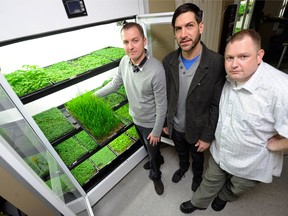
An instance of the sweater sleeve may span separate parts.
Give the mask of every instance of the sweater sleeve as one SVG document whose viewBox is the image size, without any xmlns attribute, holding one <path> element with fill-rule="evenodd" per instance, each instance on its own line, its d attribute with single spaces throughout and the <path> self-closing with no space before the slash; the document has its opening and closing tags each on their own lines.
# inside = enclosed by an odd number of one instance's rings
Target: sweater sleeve
<svg viewBox="0 0 288 216">
<path fill-rule="evenodd" d="M 159 71 L 154 78 L 153 83 L 153 90 L 155 99 L 156 109 L 156 119 L 155 124 L 152 131 L 152 134 L 159 137 L 161 135 L 164 123 L 166 117 L 167 107 L 166 85 L 166 81 L 164 69 L 162 65 L 159 69 Z"/>
<path fill-rule="evenodd" d="M 118 71 L 117 72 L 111 81 L 103 87 L 95 92 L 94 93 L 95 96 L 99 97 L 103 97 L 108 95 L 114 92 L 121 87 L 123 83 L 121 71 L 120 67 L 118 67 Z"/>
</svg>

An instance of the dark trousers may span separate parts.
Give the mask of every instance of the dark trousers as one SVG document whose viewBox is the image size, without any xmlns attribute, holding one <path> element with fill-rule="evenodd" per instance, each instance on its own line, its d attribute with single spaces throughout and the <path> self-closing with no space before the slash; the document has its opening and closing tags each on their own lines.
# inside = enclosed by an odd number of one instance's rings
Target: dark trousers
<svg viewBox="0 0 288 216">
<path fill-rule="evenodd" d="M 162 174 L 160 170 L 160 159 L 162 156 L 160 152 L 160 143 L 159 143 L 156 145 L 152 146 L 147 138 L 150 133 L 151 133 L 152 129 L 153 128 L 146 128 L 136 125 L 135 125 L 141 141 L 145 147 L 148 153 L 149 158 L 150 162 L 150 169 L 149 178 L 152 180 L 157 180 L 161 179 L 161 174 Z"/>
<path fill-rule="evenodd" d="M 185 172 L 189 169 L 190 164 L 189 159 L 189 155 L 191 151 L 192 161 L 192 168 L 193 176 L 194 174 L 193 180 L 198 180 L 202 179 L 203 170 L 204 162 L 204 156 L 203 152 L 197 152 L 197 147 L 195 147 L 195 143 L 191 144 L 186 141 L 185 137 L 185 133 L 180 132 L 174 129 L 173 130 L 172 135 L 172 139 L 174 143 L 176 151 L 177 151 L 179 159 L 179 166 L 182 171 Z"/>
</svg>

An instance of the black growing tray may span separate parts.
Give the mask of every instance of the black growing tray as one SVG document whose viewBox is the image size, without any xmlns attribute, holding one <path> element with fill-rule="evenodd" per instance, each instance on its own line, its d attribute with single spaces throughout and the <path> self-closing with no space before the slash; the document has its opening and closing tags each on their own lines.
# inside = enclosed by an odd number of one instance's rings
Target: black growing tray
<svg viewBox="0 0 288 216">
<path fill-rule="evenodd" d="M 26 104 L 56 92 L 83 81 L 95 76 L 112 69 L 119 66 L 120 60 L 116 61 L 112 62 L 99 67 L 88 71 L 66 80 L 59 82 L 33 92 L 20 97 L 20 101 L 21 100 L 23 104 Z"/>
</svg>

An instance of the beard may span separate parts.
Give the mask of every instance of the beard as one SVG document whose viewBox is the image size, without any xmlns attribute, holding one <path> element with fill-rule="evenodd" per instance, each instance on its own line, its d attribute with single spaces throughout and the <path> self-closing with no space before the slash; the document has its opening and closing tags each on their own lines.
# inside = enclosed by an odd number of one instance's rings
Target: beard
<svg viewBox="0 0 288 216">
<path fill-rule="evenodd" d="M 193 40 L 192 43 L 192 44 L 188 46 L 183 46 L 182 47 L 181 42 L 182 41 L 178 42 L 178 46 L 180 47 L 183 52 L 189 52 L 193 50 L 200 42 L 201 36 L 201 34 L 199 34 L 199 35 L 194 42 Z"/>
</svg>

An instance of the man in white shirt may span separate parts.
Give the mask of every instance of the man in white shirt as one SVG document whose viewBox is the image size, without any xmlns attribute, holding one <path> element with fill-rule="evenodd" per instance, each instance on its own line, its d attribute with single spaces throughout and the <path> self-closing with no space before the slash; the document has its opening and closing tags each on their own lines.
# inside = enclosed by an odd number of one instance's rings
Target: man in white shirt
<svg viewBox="0 0 288 216">
<path fill-rule="evenodd" d="M 205 210 L 213 199 L 212 208 L 216 211 L 220 211 L 225 207 L 226 203 L 235 200 L 242 194 L 257 185 L 259 182 L 268 183 L 272 182 L 273 176 L 280 176 L 282 169 L 284 151 L 288 145 L 288 101 L 287 97 L 288 93 L 288 76 L 284 73 L 269 65 L 262 61 L 264 55 L 264 51 L 261 47 L 261 38 L 255 30 L 247 29 L 239 32 L 233 35 L 226 45 L 225 56 L 225 67 L 227 75 L 227 80 L 222 91 L 219 108 L 219 117 L 215 135 L 215 140 L 210 146 L 211 155 L 204 179 L 191 200 L 185 202 L 180 205 L 180 210 L 185 213 L 190 213 L 196 210 Z"/>
</svg>

